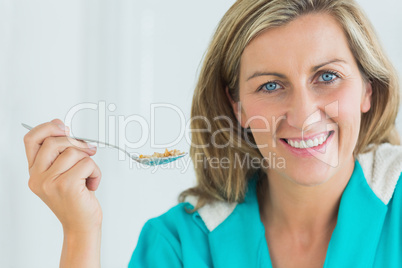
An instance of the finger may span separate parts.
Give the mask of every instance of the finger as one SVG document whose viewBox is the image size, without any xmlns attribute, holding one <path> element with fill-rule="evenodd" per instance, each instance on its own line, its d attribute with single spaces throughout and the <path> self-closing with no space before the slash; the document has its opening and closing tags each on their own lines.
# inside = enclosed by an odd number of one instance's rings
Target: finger
<svg viewBox="0 0 402 268">
<path fill-rule="evenodd" d="M 41 145 L 46 138 L 50 136 L 66 136 L 66 129 L 68 132 L 68 128 L 63 125 L 59 125 L 53 122 L 48 122 L 43 124 L 42 124 L 35 127 L 24 136 L 24 141 L 26 153 L 27 158 L 29 167 L 30 168 L 32 167 L 36 157 L 38 151 Z"/>
<path fill-rule="evenodd" d="M 46 180 L 53 181 L 62 174 L 66 172 L 81 160 L 89 156 L 88 154 L 80 150 L 76 149 L 72 147 L 68 147 L 58 156 L 51 167 L 44 173 L 39 176 L 30 177 L 29 184 L 32 191 L 36 193 L 38 191 L 35 189 L 42 189 L 37 185 L 44 185 Z"/>
<path fill-rule="evenodd" d="M 100 182 L 101 176 L 101 172 L 99 168 L 93 160 L 89 157 L 85 157 L 77 163 L 71 168 L 66 172 L 61 175 L 56 179 L 56 184 L 58 180 L 70 180 L 69 185 L 74 184 L 78 182 L 80 183 L 84 182 L 89 191 L 95 191 L 98 187 Z"/>
<path fill-rule="evenodd" d="M 43 176 L 45 177 L 54 179 L 66 172 L 81 160 L 85 158 L 90 156 L 85 152 L 72 147 L 68 147 L 56 158 L 54 162 L 49 168 L 46 172 L 48 176 Z"/>
<path fill-rule="evenodd" d="M 49 169 L 58 156 L 68 148 L 74 148 L 81 151 L 86 153 L 88 157 L 96 154 L 96 147 L 85 142 L 76 140 L 70 137 L 49 137 L 44 140 L 42 145 L 39 149 L 36 157 L 34 163 L 35 170 L 41 173 Z"/>
<path fill-rule="evenodd" d="M 50 122 L 60 125 L 65 125 L 63 121 L 59 119 L 56 118 L 56 119 L 51 120 Z"/>
</svg>

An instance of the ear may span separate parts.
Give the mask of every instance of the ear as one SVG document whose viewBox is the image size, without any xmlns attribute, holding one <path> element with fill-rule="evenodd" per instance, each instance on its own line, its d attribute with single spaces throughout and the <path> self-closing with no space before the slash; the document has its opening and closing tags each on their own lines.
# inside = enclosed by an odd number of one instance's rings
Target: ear
<svg viewBox="0 0 402 268">
<path fill-rule="evenodd" d="M 365 83 L 365 92 L 363 92 L 363 94 L 361 102 L 361 112 L 364 113 L 365 113 L 369 111 L 371 107 L 372 91 L 372 85 L 371 81 L 369 81 Z"/>
<path fill-rule="evenodd" d="M 230 93 L 229 94 L 229 89 L 227 86 L 225 89 L 226 95 L 232 107 L 232 109 L 238 122 L 240 123 L 243 128 L 246 128 L 244 118 L 245 120 L 245 116 L 241 107 L 241 103 L 240 101 L 236 102 L 233 99 Z"/>
</svg>

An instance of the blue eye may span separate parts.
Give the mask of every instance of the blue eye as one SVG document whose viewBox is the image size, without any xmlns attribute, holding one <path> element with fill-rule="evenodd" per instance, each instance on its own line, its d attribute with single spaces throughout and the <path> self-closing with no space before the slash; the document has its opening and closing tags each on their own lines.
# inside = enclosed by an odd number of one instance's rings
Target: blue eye
<svg viewBox="0 0 402 268">
<path fill-rule="evenodd" d="M 322 82 L 330 82 L 335 80 L 335 78 L 339 77 L 334 73 L 328 72 L 324 72 L 326 73 L 323 73 L 320 77 L 319 81 Z"/>
<path fill-rule="evenodd" d="M 278 89 L 281 86 L 278 83 L 274 82 L 269 82 L 267 83 L 263 85 L 262 85 L 260 89 L 262 90 L 270 93 Z"/>
</svg>

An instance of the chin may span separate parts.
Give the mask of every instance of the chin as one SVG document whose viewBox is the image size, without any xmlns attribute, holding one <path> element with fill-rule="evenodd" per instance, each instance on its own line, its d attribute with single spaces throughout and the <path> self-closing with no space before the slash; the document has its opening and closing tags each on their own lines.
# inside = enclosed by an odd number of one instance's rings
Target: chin
<svg viewBox="0 0 402 268">
<path fill-rule="evenodd" d="M 283 171 L 286 178 L 290 181 L 298 185 L 302 186 L 311 187 L 318 186 L 325 183 L 332 177 L 334 172 L 334 168 L 325 163 L 324 163 L 319 160 L 315 159 L 312 163 L 306 164 L 299 168 L 296 167 L 300 165 L 291 165 L 287 166 L 287 170 Z"/>
<path fill-rule="evenodd" d="M 318 186 L 323 184 L 329 180 L 329 178 L 325 178 L 319 177 L 313 176 L 315 177 L 303 178 L 294 178 L 290 179 L 292 182 L 300 186 L 311 187 Z"/>
</svg>

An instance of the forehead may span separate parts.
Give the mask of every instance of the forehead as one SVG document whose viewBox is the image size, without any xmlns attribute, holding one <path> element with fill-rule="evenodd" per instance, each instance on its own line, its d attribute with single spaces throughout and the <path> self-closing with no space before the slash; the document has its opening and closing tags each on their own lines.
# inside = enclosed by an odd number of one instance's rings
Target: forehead
<svg viewBox="0 0 402 268">
<path fill-rule="evenodd" d="M 272 28 L 265 31 L 252 40 L 245 49 L 241 57 L 241 72 L 252 68 L 254 69 L 270 67 L 277 68 L 291 68 L 300 70 L 304 68 L 309 68 L 313 65 L 335 58 L 342 58 L 348 61 L 353 61 L 353 56 L 349 48 L 347 40 L 342 28 L 338 22 L 331 15 L 318 13 L 305 15 L 299 17 L 287 24 L 276 28 Z"/>
</svg>

